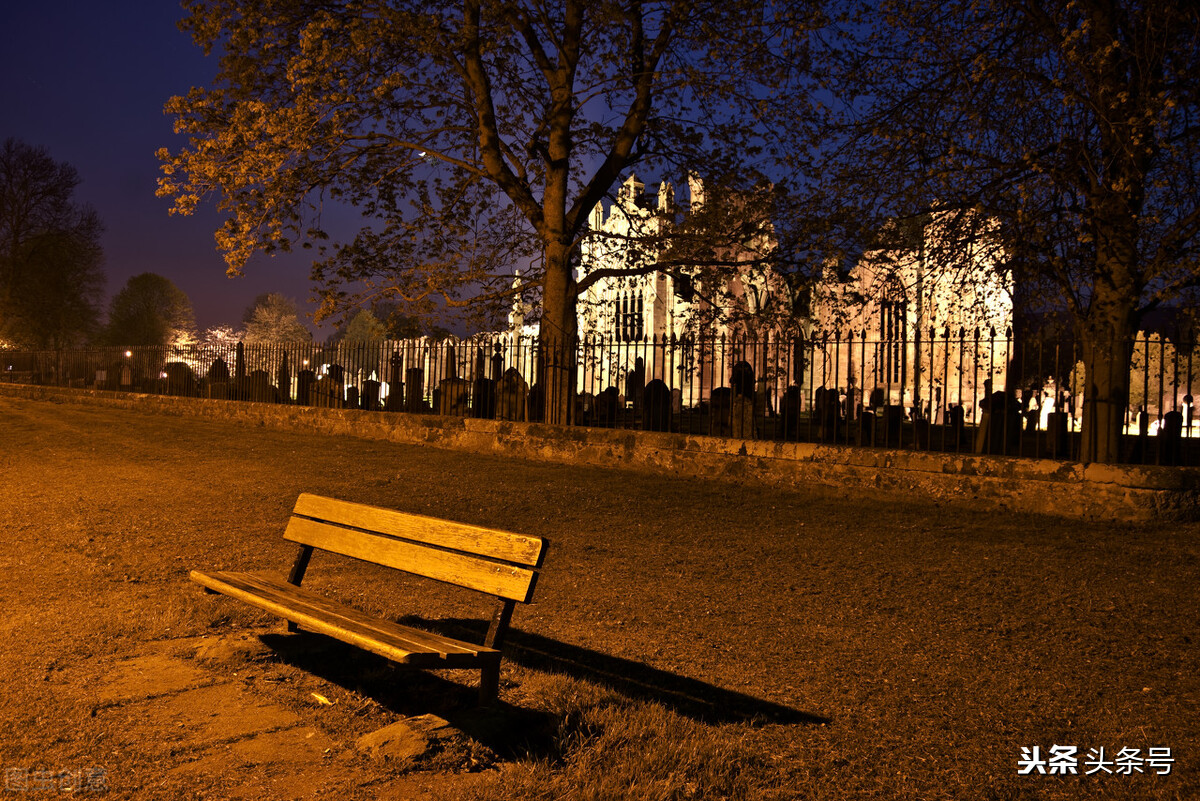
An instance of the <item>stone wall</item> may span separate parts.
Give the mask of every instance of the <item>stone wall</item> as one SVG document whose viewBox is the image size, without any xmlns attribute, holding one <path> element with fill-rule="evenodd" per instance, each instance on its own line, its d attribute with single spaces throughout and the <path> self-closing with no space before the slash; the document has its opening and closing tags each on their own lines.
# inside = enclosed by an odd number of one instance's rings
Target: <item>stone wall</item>
<svg viewBox="0 0 1200 801">
<path fill-rule="evenodd" d="M 1164 520 L 1200 520 L 1200 468 L 1083 464 L 1056 461 L 775 442 L 438 416 L 279 405 L 8 384 L 0 384 L 0 396 L 108 406 L 150 413 L 218 419 L 259 426 L 349 436 L 550 461 L 640 470 L 685 477 L 727 478 L 754 484 L 794 487 L 814 485 L 877 492 L 901 498 L 918 495 L 948 503 L 1051 514 L 1083 519 Z"/>
</svg>

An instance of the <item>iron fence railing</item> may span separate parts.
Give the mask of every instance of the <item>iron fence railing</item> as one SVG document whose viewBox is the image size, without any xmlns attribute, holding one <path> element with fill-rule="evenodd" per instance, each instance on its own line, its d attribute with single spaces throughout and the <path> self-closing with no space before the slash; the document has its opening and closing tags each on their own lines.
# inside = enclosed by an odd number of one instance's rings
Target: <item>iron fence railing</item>
<svg viewBox="0 0 1200 801">
<path fill-rule="evenodd" d="M 0 352 L 0 380 L 219 399 L 534 421 L 557 417 L 569 424 L 761 439 L 1063 459 L 1078 458 L 1086 373 L 1077 344 L 1036 340 L 1014 341 L 1011 332 L 929 330 L 906 340 L 885 340 L 862 333 L 834 333 L 800 336 L 645 338 L 639 341 L 587 336 L 565 352 L 551 352 L 535 339 L 505 334 L 441 340 L 252 344 Z M 1197 357 L 1194 337 L 1147 335 L 1133 341 L 1121 458 L 1125 462 L 1200 465 L 1200 424 L 1193 407 Z M 570 397 L 560 404 L 552 388 L 564 386 Z"/>
</svg>

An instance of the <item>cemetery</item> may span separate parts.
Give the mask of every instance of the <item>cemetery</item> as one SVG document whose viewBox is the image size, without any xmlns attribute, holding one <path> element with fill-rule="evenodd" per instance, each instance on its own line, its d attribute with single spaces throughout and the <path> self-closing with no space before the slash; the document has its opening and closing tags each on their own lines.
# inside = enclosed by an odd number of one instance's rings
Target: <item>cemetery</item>
<svg viewBox="0 0 1200 801">
<path fill-rule="evenodd" d="M 585 336 L 570 352 L 544 352 L 538 340 L 510 334 L 352 343 L 104 348 L 73 351 L 5 351 L 0 382 L 336 409 L 356 409 L 518 422 L 545 422 L 556 405 L 565 409 L 558 423 L 595 428 L 671 432 L 694 436 L 1073 461 L 1078 458 L 1084 415 L 1084 372 L 1079 347 L 1015 339 L 1012 330 L 931 330 L 905 340 L 887 340 L 863 331 L 789 336 L 650 337 L 637 341 Z M 1130 392 L 1121 435 L 1120 462 L 1150 465 L 1200 465 L 1200 419 L 1194 404 L 1200 372 L 1191 332 L 1166 337 L 1145 335 L 1131 344 Z M 569 399 L 547 396 L 547 370 L 569 373 Z"/>
</svg>

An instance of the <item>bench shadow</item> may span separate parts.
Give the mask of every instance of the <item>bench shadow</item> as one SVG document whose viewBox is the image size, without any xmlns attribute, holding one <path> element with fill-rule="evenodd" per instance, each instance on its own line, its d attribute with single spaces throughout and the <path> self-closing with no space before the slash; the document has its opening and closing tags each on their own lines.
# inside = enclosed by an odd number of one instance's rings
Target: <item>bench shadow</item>
<svg viewBox="0 0 1200 801">
<path fill-rule="evenodd" d="M 709 724 L 732 723 L 761 724 L 827 724 L 833 722 L 830 718 L 786 706 L 649 666 L 643 663 L 615 656 L 510 627 L 504 649 L 505 659 L 521 666 L 545 672 L 560 673 L 608 687 L 631 699 L 655 702 L 683 716 Z M 428 620 L 411 616 L 400 622 L 470 641 L 482 642 L 487 622 L 467 619 Z"/>
<path fill-rule="evenodd" d="M 428 671 L 404 669 L 376 655 L 319 634 L 299 632 L 260 634 L 261 641 L 273 650 L 281 661 L 374 700 L 392 713 L 406 717 L 434 712 L 502 758 L 544 758 L 557 760 L 562 721 L 545 712 L 507 704 L 502 690 L 499 704 L 485 711 L 477 707 L 477 688 Z M 730 690 L 633 661 L 516 629 L 510 629 L 504 659 L 534 670 L 565 675 L 603 685 L 630 699 L 657 703 L 681 715 L 706 724 L 737 723 L 760 725 L 769 723 L 790 725 L 831 723 L 831 719 Z M 410 615 L 399 622 L 466 640 L 481 642 L 487 626 L 483 621 L 464 619 L 428 620 Z M 469 671 L 453 671 L 451 675 L 468 677 Z"/>
</svg>

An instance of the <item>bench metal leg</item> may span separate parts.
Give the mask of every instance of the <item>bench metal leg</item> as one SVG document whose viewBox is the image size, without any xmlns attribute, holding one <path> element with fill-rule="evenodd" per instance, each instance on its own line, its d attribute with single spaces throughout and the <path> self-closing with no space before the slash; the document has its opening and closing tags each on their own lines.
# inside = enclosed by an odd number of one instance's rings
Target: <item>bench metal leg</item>
<svg viewBox="0 0 1200 801">
<path fill-rule="evenodd" d="M 287 581 L 291 584 L 296 586 L 300 586 L 308 566 L 314 547 L 307 545 L 301 545 L 289 574 Z M 287 623 L 287 632 L 292 633 L 299 631 L 298 624 L 289 620 Z"/>
<path fill-rule="evenodd" d="M 500 665 L 498 661 L 495 665 L 485 666 L 481 669 L 479 704 L 482 707 L 491 707 L 496 701 L 498 696 L 500 669 Z"/>
</svg>

